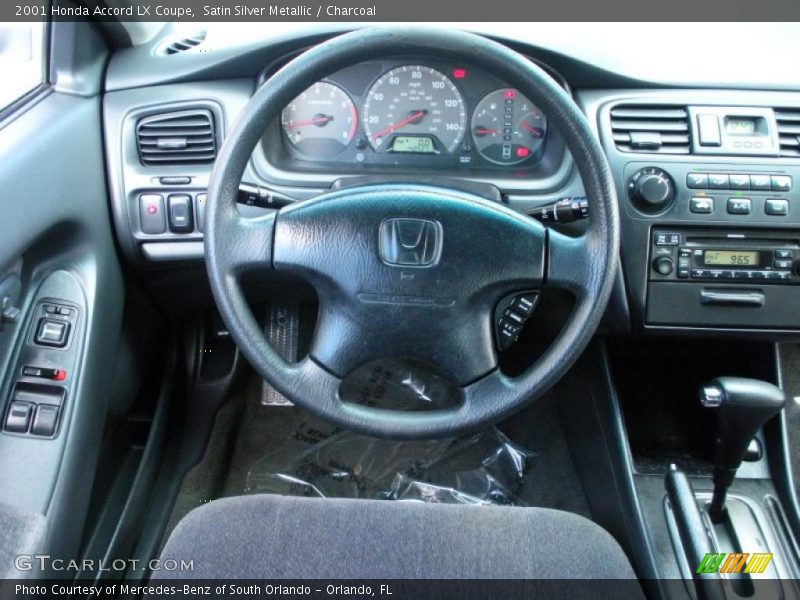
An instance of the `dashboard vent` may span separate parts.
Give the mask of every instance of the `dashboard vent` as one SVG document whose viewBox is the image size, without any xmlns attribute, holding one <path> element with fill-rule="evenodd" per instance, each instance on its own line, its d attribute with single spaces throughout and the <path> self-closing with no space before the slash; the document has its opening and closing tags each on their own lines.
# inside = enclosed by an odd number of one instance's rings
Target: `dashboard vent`
<svg viewBox="0 0 800 600">
<path fill-rule="evenodd" d="M 202 31 L 190 36 L 182 36 L 178 38 L 167 41 L 161 48 L 164 55 L 172 55 L 181 53 L 192 49 L 202 44 L 206 37 L 206 31 Z"/>
<path fill-rule="evenodd" d="M 153 115 L 140 119 L 136 127 L 137 140 L 141 162 L 145 165 L 174 165 L 212 162 L 216 156 L 216 139 L 213 114 L 208 109 L 197 109 Z"/>
<path fill-rule="evenodd" d="M 774 110 L 778 131 L 780 146 L 780 156 L 787 157 L 800 157 L 800 108 L 794 109 L 788 109 L 780 108 Z"/>
<path fill-rule="evenodd" d="M 690 138 L 687 109 L 682 106 L 648 105 L 618 105 L 611 109 L 611 125 L 614 142 L 618 150 L 625 152 L 638 152 L 672 154 L 690 154 Z"/>
</svg>

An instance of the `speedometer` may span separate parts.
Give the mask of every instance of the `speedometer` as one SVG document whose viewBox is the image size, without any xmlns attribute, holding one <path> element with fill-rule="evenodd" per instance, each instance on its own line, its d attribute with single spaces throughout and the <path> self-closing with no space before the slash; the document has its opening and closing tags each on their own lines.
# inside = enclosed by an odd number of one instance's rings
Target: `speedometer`
<svg viewBox="0 0 800 600">
<path fill-rule="evenodd" d="M 378 152 L 411 152 L 433 154 L 454 152 L 462 141 L 465 133 L 467 116 L 462 96 L 451 80 L 440 72 L 428 67 L 407 65 L 390 70 L 379 78 L 369 90 L 363 109 L 363 124 L 370 144 Z"/>
</svg>

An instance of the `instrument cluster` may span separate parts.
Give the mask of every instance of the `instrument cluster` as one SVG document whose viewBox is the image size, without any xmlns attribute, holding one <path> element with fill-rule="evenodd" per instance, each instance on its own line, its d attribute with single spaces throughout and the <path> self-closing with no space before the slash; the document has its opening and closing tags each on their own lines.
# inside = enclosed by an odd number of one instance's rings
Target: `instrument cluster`
<svg viewBox="0 0 800 600">
<path fill-rule="evenodd" d="M 342 70 L 308 88 L 283 109 L 279 126 L 283 147 L 294 161 L 327 165 L 389 165 L 465 167 L 470 165 L 491 169 L 511 167 L 532 168 L 542 160 L 549 137 L 547 117 L 522 93 L 490 74 L 468 66 L 421 60 L 417 61 L 399 61 L 366 62 Z"/>
</svg>

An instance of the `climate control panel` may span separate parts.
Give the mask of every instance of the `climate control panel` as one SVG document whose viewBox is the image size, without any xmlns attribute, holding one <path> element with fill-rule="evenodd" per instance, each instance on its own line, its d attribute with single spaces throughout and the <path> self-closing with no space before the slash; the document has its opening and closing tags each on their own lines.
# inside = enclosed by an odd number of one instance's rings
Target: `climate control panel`
<svg viewBox="0 0 800 600">
<path fill-rule="evenodd" d="M 739 170 L 712 164 L 674 163 L 655 165 L 643 163 L 629 163 L 625 169 L 625 189 L 627 197 L 627 209 L 630 216 L 639 219 L 666 220 L 699 224 L 716 222 L 735 225 L 763 224 L 767 227 L 800 224 L 800 197 L 796 191 L 800 170 L 790 167 L 783 170 L 760 170 L 754 167 L 743 167 Z"/>
</svg>

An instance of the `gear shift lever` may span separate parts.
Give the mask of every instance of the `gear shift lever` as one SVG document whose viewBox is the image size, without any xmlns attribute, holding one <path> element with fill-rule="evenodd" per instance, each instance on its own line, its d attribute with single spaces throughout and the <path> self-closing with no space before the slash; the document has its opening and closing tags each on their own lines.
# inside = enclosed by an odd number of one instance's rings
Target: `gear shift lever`
<svg viewBox="0 0 800 600">
<path fill-rule="evenodd" d="M 726 494 L 744 457 L 749 444 L 762 425 L 781 410 L 785 403 L 785 395 L 778 387 L 762 381 L 731 377 L 720 377 L 701 389 L 700 398 L 703 406 L 715 409 L 719 416 L 717 434 L 715 440 L 714 494 L 708 511 L 713 522 L 720 523 L 723 517 Z"/>
</svg>

